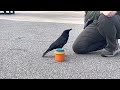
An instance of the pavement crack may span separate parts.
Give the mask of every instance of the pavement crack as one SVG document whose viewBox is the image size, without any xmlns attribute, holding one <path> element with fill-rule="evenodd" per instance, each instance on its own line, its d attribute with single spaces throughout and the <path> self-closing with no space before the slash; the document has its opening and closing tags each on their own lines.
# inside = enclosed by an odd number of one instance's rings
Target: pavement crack
<svg viewBox="0 0 120 90">
<path fill-rule="evenodd" d="M 26 38 L 24 37 L 18 37 L 16 38 L 15 39 L 15 40 L 19 40 L 23 38 Z"/>
<path fill-rule="evenodd" d="M 21 51 L 27 52 L 26 51 L 28 50 L 17 48 L 13 48 L 15 49 L 8 49 L 12 51 L 12 50 Z"/>
</svg>

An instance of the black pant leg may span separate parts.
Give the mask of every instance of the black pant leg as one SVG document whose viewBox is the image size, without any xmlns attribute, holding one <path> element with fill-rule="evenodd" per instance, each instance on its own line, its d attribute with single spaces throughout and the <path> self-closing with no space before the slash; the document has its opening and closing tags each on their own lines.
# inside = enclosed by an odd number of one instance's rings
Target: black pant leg
<svg viewBox="0 0 120 90">
<path fill-rule="evenodd" d="M 113 22 L 113 17 L 108 17 L 102 14 L 102 16 L 101 14 L 98 20 L 98 22 L 99 22 L 97 26 L 98 28 L 99 33 L 103 36 L 107 43 L 106 47 L 105 48 L 110 51 L 114 51 L 117 47 L 116 37 L 117 35 L 117 31 L 116 27 Z"/>
<path fill-rule="evenodd" d="M 77 38 L 73 44 L 73 51 L 78 54 L 83 54 L 88 53 L 94 51 L 100 50 L 104 48 L 105 48 L 106 44 L 106 42 L 104 38 L 103 38 L 99 32 L 96 27 L 96 25 L 97 24 L 93 23 L 91 24 L 85 28 L 86 29 L 82 31 Z"/>
<path fill-rule="evenodd" d="M 118 15 L 113 16 L 112 18 L 110 18 L 113 23 L 115 26 L 117 31 L 116 36 L 117 39 L 120 39 L 120 16 Z"/>
</svg>

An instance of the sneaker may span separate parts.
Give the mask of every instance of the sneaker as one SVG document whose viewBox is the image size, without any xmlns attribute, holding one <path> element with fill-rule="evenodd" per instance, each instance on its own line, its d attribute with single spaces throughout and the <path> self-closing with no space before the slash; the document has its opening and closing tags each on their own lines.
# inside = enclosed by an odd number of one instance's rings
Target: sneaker
<svg viewBox="0 0 120 90">
<path fill-rule="evenodd" d="M 103 57 L 113 57 L 119 53 L 120 52 L 120 48 L 116 49 L 116 50 L 111 52 L 105 49 L 104 49 L 102 54 L 100 55 Z"/>
</svg>

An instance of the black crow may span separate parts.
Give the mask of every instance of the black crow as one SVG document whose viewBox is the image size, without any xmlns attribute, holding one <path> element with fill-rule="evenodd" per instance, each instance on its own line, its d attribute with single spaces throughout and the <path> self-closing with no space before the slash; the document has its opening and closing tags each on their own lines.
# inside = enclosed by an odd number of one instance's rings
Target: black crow
<svg viewBox="0 0 120 90">
<path fill-rule="evenodd" d="M 65 30 L 58 39 L 51 44 L 47 50 L 43 53 L 42 57 L 43 57 L 49 52 L 53 50 L 58 48 L 62 48 L 67 42 L 69 37 L 69 32 L 73 29 L 67 29 L 69 30 Z"/>
</svg>

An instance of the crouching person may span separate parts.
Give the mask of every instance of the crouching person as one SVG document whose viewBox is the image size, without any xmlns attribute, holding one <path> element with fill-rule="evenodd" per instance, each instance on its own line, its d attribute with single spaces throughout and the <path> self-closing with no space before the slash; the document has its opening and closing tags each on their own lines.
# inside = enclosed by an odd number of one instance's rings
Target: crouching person
<svg viewBox="0 0 120 90">
<path fill-rule="evenodd" d="M 84 54 L 95 51 L 103 49 L 101 55 L 101 56 L 106 57 L 114 56 L 120 52 L 119 46 L 118 39 L 120 39 L 120 12 L 118 11 L 86 11 L 85 14 L 85 23 L 84 30 L 82 31 L 74 42 L 73 45 L 73 51 L 77 54 Z"/>
</svg>

